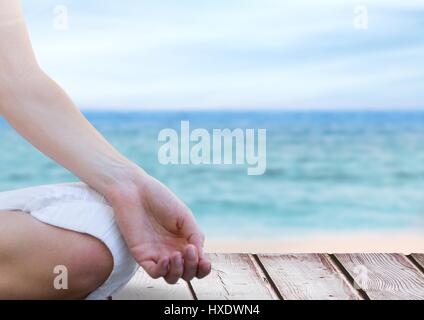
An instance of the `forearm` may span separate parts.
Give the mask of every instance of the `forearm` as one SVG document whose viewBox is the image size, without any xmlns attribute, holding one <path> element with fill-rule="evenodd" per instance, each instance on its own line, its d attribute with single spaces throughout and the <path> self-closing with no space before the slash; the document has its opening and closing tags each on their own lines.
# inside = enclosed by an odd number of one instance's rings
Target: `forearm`
<svg viewBox="0 0 424 320">
<path fill-rule="evenodd" d="M 30 74 L 9 77 L 7 81 L 3 81 L 0 96 L 0 110 L 9 123 L 26 139 L 42 152 L 71 171 L 88 184 L 100 192 L 105 194 L 110 187 L 125 180 L 135 167 L 132 163 L 115 150 L 95 129 L 78 110 L 60 87 L 39 69 L 33 68 Z"/>
<path fill-rule="evenodd" d="M 141 173 L 140 169 L 135 166 L 112 147 L 83 116 L 63 90 L 40 69 L 34 55 L 18 0 L 0 0 L 0 112 L 15 129 L 25 138 L 42 152 L 68 169 L 98 191 L 104 194 L 113 186 L 123 181 L 135 172 Z"/>
</svg>

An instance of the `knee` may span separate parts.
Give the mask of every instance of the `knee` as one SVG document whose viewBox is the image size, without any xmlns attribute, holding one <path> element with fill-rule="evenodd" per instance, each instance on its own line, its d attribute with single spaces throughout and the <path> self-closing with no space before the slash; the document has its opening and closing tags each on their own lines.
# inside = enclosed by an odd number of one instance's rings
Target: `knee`
<svg viewBox="0 0 424 320">
<path fill-rule="evenodd" d="M 113 258 L 111 253 L 107 247 L 100 241 L 92 237 L 86 236 L 88 239 L 76 248 L 72 255 L 71 268 L 69 271 L 69 280 L 70 298 L 84 298 L 103 284 L 107 279 L 111 273 L 113 268 Z"/>
</svg>

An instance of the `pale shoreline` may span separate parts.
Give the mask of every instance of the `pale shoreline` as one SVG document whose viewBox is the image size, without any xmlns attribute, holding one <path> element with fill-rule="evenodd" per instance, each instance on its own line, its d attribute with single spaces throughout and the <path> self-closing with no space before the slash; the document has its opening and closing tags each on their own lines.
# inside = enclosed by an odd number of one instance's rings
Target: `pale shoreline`
<svg viewBox="0 0 424 320">
<path fill-rule="evenodd" d="M 414 253 L 424 253 L 424 232 L 412 232 L 405 231 L 401 232 L 373 232 L 341 233 L 334 233 L 316 234 L 304 236 L 292 236 L 283 238 L 255 239 L 210 239 L 206 241 L 205 248 L 205 252 L 232 253 L 360 253 L 364 252 L 399 253 L 407 254 Z"/>
</svg>

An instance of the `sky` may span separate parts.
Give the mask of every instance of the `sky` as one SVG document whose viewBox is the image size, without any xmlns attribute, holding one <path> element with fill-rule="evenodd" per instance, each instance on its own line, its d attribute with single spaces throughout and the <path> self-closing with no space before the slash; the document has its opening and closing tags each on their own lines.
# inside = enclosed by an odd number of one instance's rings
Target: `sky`
<svg viewBox="0 0 424 320">
<path fill-rule="evenodd" d="M 210 1 L 188 0 L 121 0 L 21 0 L 34 48 L 40 64 L 70 95 L 81 109 L 167 109 L 220 110 L 225 109 L 250 110 L 279 109 L 300 110 L 322 109 L 341 110 L 424 109 L 424 0 L 369 0 L 365 1 L 339 0 L 218 0 Z"/>
</svg>

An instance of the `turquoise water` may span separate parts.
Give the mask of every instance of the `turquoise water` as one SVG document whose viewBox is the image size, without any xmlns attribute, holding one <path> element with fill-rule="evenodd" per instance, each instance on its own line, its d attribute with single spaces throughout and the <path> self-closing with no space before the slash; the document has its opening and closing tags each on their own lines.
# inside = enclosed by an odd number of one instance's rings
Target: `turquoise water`
<svg viewBox="0 0 424 320">
<path fill-rule="evenodd" d="M 303 231 L 349 231 L 388 230 L 417 228 L 423 230 L 424 224 L 424 112 L 253 112 L 249 113 L 223 112 L 87 112 L 88 118 L 118 149 L 168 185 L 191 207 L 208 235 L 243 237 L 253 232 L 258 236 L 275 236 Z M 247 176 L 246 171 L 247 166 L 233 165 L 220 166 L 200 165 L 160 165 L 156 155 L 161 144 L 157 141 L 158 132 L 164 128 L 174 128 L 178 131 L 181 120 L 189 120 L 191 128 L 204 128 L 210 130 L 217 128 L 267 128 L 267 171 L 262 176 Z M 75 180 L 72 175 L 36 151 L 13 131 L 6 123 L 0 121 L 0 191 L 26 186 Z"/>
</svg>

